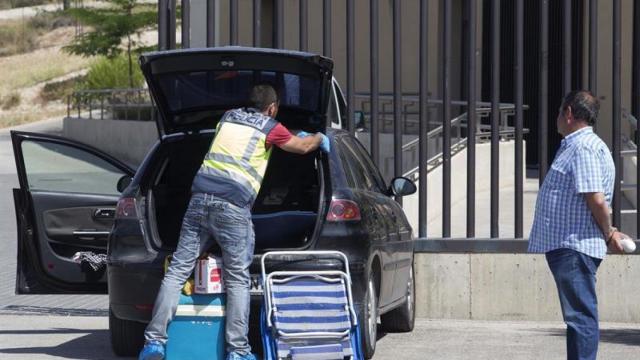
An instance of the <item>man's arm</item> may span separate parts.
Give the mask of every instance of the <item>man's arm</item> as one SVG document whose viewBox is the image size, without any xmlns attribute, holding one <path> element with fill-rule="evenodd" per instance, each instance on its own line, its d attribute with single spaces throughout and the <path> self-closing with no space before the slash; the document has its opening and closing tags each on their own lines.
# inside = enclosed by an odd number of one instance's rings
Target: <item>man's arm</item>
<svg viewBox="0 0 640 360">
<path fill-rule="evenodd" d="M 625 235 L 617 231 L 611 231 L 611 225 L 608 206 L 603 193 L 599 192 L 593 192 L 591 193 L 584 193 L 583 195 L 592 214 L 596 222 L 604 235 L 606 241 L 610 240 L 609 247 L 612 251 L 621 253 L 623 250 L 620 241 Z"/>
<path fill-rule="evenodd" d="M 280 148 L 288 152 L 299 154 L 306 154 L 315 150 L 318 148 L 323 140 L 323 134 L 317 133 L 311 136 L 307 136 L 302 138 L 297 136 L 291 136 L 290 140 L 283 144 L 279 145 Z"/>
</svg>

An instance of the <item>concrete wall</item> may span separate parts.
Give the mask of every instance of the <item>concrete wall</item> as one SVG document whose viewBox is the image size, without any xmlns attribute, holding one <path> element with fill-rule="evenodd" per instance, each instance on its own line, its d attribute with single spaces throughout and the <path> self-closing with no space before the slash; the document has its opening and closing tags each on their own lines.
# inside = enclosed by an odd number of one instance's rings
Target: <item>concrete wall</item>
<svg viewBox="0 0 640 360">
<path fill-rule="evenodd" d="M 416 254 L 415 262 L 416 278 L 416 306 L 417 316 L 430 318 L 447 319 L 520 320 L 562 320 L 556 287 L 543 255 L 521 254 Z M 601 264 L 597 277 L 597 288 L 601 321 L 624 322 L 640 322 L 640 307 L 637 302 L 640 297 L 640 256 L 609 255 Z"/>
<path fill-rule="evenodd" d="M 136 166 L 140 164 L 151 147 L 158 139 L 158 134 L 156 122 L 113 120 L 85 119 L 71 118 L 65 118 L 63 121 L 63 136 L 95 147 L 111 155 L 128 164 Z"/>
</svg>

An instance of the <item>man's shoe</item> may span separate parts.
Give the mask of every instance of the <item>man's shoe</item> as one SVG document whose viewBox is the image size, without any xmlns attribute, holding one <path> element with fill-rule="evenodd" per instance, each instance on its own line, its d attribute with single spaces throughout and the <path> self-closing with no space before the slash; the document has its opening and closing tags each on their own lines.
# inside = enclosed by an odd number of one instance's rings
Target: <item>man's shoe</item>
<svg viewBox="0 0 640 360">
<path fill-rule="evenodd" d="M 241 355 L 234 352 L 227 354 L 226 360 L 256 360 L 256 357 L 252 354 L 250 353 L 245 355 Z"/>
<path fill-rule="evenodd" d="M 145 343 L 145 344 L 139 355 L 139 360 L 163 360 L 165 356 L 165 347 L 161 342 L 152 340 Z"/>
</svg>

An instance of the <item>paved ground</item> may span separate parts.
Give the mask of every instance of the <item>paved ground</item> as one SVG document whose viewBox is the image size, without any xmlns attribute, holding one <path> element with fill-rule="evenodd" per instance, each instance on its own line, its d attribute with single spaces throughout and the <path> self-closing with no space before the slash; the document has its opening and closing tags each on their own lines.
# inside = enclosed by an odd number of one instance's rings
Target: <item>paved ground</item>
<svg viewBox="0 0 640 360">
<path fill-rule="evenodd" d="M 564 359 L 564 331 L 561 323 L 504 322 L 433 320 L 420 319 L 417 323 L 416 330 L 408 334 L 390 334 L 382 336 L 379 340 L 375 360 L 395 359 L 410 360 L 441 359 L 453 360 L 462 359 L 486 360 L 501 359 L 517 360 L 534 359 L 557 360 Z M 109 348 L 108 321 L 104 316 L 61 316 L 9 315 L 5 310 L 5 315 L 0 315 L 0 359 L 56 359 L 60 358 L 77 359 L 118 359 Z M 640 359 L 640 325 L 616 324 L 603 324 L 599 359 L 614 360 Z"/>
</svg>

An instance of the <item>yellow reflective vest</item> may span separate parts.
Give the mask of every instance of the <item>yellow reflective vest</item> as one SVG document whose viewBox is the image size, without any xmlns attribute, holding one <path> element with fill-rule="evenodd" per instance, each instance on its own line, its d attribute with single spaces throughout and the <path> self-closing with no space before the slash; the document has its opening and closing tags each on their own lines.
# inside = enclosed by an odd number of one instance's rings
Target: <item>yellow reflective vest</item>
<svg viewBox="0 0 640 360">
<path fill-rule="evenodd" d="M 258 194 L 272 150 L 266 148 L 266 139 L 269 132 L 277 125 L 277 121 L 253 109 L 235 109 L 226 112 L 220 121 L 213 141 L 193 182 L 192 192 L 198 192 L 209 193 L 242 207 L 251 206 Z"/>
</svg>

